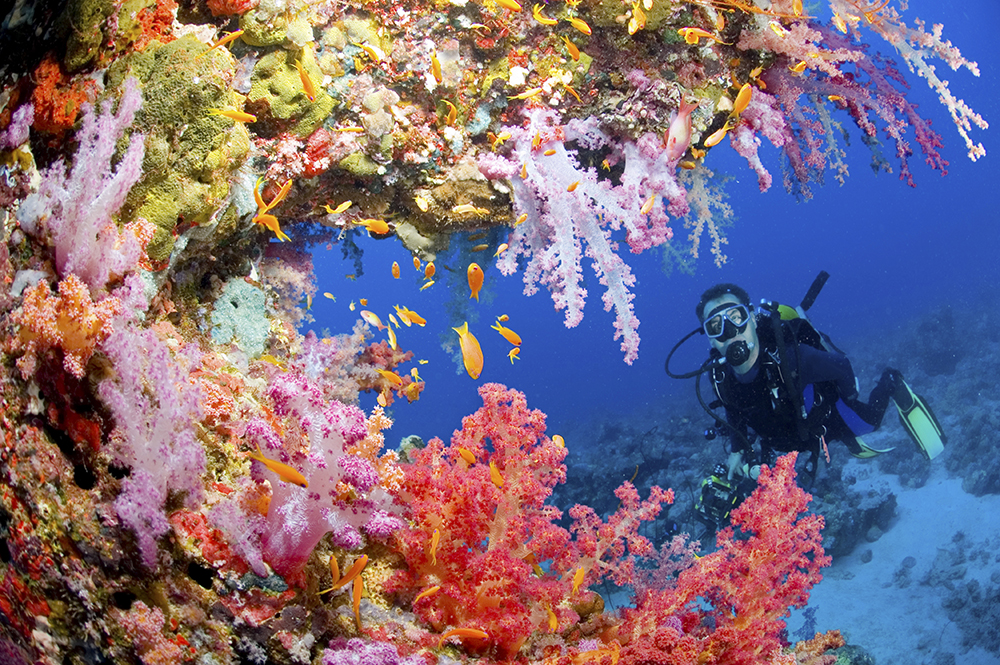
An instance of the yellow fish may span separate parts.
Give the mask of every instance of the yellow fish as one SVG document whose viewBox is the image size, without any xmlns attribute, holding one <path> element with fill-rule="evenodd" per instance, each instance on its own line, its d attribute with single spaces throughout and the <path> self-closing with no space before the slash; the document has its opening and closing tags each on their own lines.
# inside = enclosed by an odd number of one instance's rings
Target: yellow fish
<svg viewBox="0 0 1000 665">
<path fill-rule="evenodd" d="M 211 115 L 223 117 L 239 122 L 246 123 L 254 123 L 257 121 L 256 116 L 245 112 L 230 108 L 228 109 L 217 109 L 213 108 L 208 110 Z"/>
<path fill-rule="evenodd" d="M 453 207 L 452 212 L 456 214 L 469 214 L 484 215 L 489 213 L 489 209 L 477 207 L 471 204 L 461 204 Z"/>
<path fill-rule="evenodd" d="M 386 328 L 386 327 L 381 321 L 379 317 L 374 313 L 368 310 L 361 310 L 360 315 L 366 322 L 380 330 Z"/>
<path fill-rule="evenodd" d="M 347 200 L 338 205 L 336 208 L 332 208 L 328 205 L 324 205 L 324 207 L 328 213 L 333 214 L 339 214 L 344 212 L 351 207 L 353 201 Z"/>
<path fill-rule="evenodd" d="M 376 372 L 390 383 L 395 386 L 402 385 L 403 381 L 401 377 L 397 373 L 393 371 L 376 368 Z"/>
<path fill-rule="evenodd" d="M 490 477 L 492 482 L 498 489 L 502 489 L 504 484 L 504 479 L 494 461 L 489 462 L 490 473 Z"/>
<path fill-rule="evenodd" d="M 750 83 L 746 83 L 741 88 L 734 103 L 734 108 L 730 115 L 739 115 L 746 109 L 751 99 L 753 89 Z M 804 69 L 806 63 L 802 63 Z"/>
<path fill-rule="evenodd" d="M 464 365 L 471 378 L 478 379 L 481 374 L 484 363 L 481 346 L 473 334 L 468 331 L 468 323 L 464 322 L 460 328 L 453 328 L 459 336 Z"/>
<path fill-rule="evenodd" d="M 283 481 L 292 483 L 304 488 L 308 488 L 308 482 L 304 476 L 298 471 L 290 466 L 275 460 L 265 457 L 258 444 L 258 453 L 249 452 L 249 457 L 262 463 L 268 468 L 279 476 Z"/>
<path fill-rule="evenodd" d="M 437 57 L 436 51 L 431 54 L 431 71 L 436 83 L 440 84 L 443 79 L 442 69 L 441 64 Z"/>
<path fill-rule="evenodd" d="M 490 328 L 498 331 L 507 341 L 519 347 L 522 341 L 519 335 L 509 328 L 502 325 L 499 321 Z"/>
<path fill-rule="evenodd" d="M 484 277 L 484 273 L 478 264 L 473 262 L 468 266 L 467 273 L 468 283 L 471 290 L 470 298 L 473 298 L 479 301 L 479 293 L 483 285 Z"/>
<path fill-rule="evenodd" d="M 363 219 L 356 222 L 359 225 L 364 227 L 369 231 L 370 235 L 383 235 L 389 233 L 390 229 L 388 225 L 384 220 L 374 219 Z"/>
<path fill-rule="evenodd" d="M 579 31 L 587 35 L 591 35 L 592 31 L 590 27 L 584 20 L 574 17 L 568 17 L 566 20 L 575 28 Z"/>
</svg>

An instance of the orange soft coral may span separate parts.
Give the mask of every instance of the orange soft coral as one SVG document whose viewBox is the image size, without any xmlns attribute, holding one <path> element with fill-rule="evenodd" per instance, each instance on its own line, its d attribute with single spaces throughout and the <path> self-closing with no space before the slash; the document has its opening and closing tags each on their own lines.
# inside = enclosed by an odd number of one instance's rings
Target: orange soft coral
<svg viewBox="0 0 1000 665">
<path fill-rule="evenodd" d="M 107 297 L 96 303 L 92 301 L 88 288 L 74 273 L 58 284 L 58 295 L 52 293 L 47 282 L 41 281 L 34 287 L 26 291 L 22 305 L 13 315 L 13 321 L 20 331 L 7 343 L 8 351 L 22 354 L 16 363 L 25 380 L 35 372 L 38 358 L 49 350 L 60 349 L 63 354 L 63 365 L 67 372 L 79 378 L 84 375 L 85 367 L 97 345 L 112 332 L 112 319 L 124 310 L 121 301 L 115 297 Z"/>
</svg>

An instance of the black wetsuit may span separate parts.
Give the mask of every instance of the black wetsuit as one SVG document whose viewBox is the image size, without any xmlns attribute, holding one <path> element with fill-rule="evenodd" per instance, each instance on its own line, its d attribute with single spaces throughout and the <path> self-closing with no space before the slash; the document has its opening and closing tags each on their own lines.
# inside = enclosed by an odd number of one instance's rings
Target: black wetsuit
<svg viewBox="0 0 1000 665">
<path fill-rule="evenodd" d="M 762 462 L 771 463 L 774 454 L 797 450 L 817 454 L 821 440 L 842 440 L 855 455 L 862 450 L 855 437 L 878 428 L 897 383 L 898 371 L 886 370 L 866 403 L 859 401 L 854 373 L 848 358 L 840 352 L 823 350 L 795 340 L 795 335 L 789 324 L 783 323 L 786 361 L 781 363 L 772 323 L 768 317 L 760 316 L 757 327 L 760 354 L 753 368 L 744 375 L 737 375 L 730 367 L 723 365 L 714 377 L 717 393 L 725 407 L 727 422 L 741 435 L 731 435 L 731 451 L 749 453 L 748 429 L 761 438 Z M 795 399 L 787 375 L 797 377 L 801 401 Z M 797 414 L 802 410 L 809 415 L 804 419 Z M 820 336 L 809 328 L 817 341 Z"/>
</svg>

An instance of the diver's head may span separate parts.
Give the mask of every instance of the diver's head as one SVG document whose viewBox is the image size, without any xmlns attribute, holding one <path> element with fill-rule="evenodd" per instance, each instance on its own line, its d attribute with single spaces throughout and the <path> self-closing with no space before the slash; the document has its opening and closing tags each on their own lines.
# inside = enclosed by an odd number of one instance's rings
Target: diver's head
<svg viewBox="0 0 1000 665">
<path fill-rule="evenodd" d="M 699 302 L 696 311 L 704 331 L 709 337 L 712 348 L 725 358 L 737 373 L 744 374 L 752 368 L 759 354 L 758 341 L 755 321 L 747 292 L 735 284 L 719 284 L 705 291 Z"/>
</svg>

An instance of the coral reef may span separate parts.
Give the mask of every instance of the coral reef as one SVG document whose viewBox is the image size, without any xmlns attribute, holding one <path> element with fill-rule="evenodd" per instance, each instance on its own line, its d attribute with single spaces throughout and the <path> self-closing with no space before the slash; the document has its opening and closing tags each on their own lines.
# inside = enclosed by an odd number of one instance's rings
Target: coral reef
<svg viewBox="0 0 1000 665">
<path fill-rule="evenodd" d="M 479 387 L 483 403 L 450 438 L 403 451 L 385 450 L 386 413 L 357 407 L 360 392 L 415 401 L 424 387 L 411 352 L 391 340 L 374 342 L 367 322 L 342 335 L 300 333 L 316 290 L 309 247 L 339 244 L 361 274 L 364 242 L 394 236 L 420 260 L 492 249 L 502 273 L 524 270 L 527 293 L 546 285 L 571 327 L 584 316 L 583 257 L 591 259 L 627 363 L 638 357 L 639 335 L 628 255 L 662 247 L 674 257 L 697 255 L 704 235 L 719 263 L 731 212 L 707 163 L 724 140 L 746 159 L 762 191 L 773 181 L 757 152 L 765 137 L 789 160 L 784 186 L 803 198 L 826 171 L 847 173 L 832 115 L 844 109 L 877 155 L 879 133 L 888 137 L 905 180 L 915 139 L 931 168 L 945 169 L 939 139 L 904 96 L 901 73 L 860 41 L 866 23 L 943 96 L 974 159 L 985 153 L 969 134 L 986 123 L 952 94 L 927 59 L 977 72 L 934 28 L 909 28 L 888 4 L 867 11 L 849 0 L 835 0 L 836 30 L 778 0 L 767 11 L 742 1 L 613 3 L 567 0 L 524 11 L 512 0 L 460 3 L 195 0 L 77 0 L 36 28 L 46 49 L 3 71 L 0 119 L 0 311 L 3 342 L 0 360 L 0 658 L 41 663 L 431 662 L 774 663 L 796 658 L 780 636 L 787 609 L 802 606 L 825 563 L 818 516 L 805 514 L 808 496 L 794 485 L 793 456 L 778 461 L 705 557 L 680 534 L 658 550 L 648 536 L 675 497 L 657 484 L 671 461 L 642 440 L 629 454 L 659 463 L 639 480 L 604 487 L 599 510 L 574 500 L 564 513 L 550 500 L 566 476 L 566 450 L 520 392 L 495 383 Z M 637 586 L 636 606 L 611 613 L 596 588 Z M 804 658 L 823 663 L 836 639 L 803 646 Z M 683 218 L 691 247 L 682 247 L 671 222 Z M 970 424 L 986 435 L 992 416 Z"/>
</svg>

